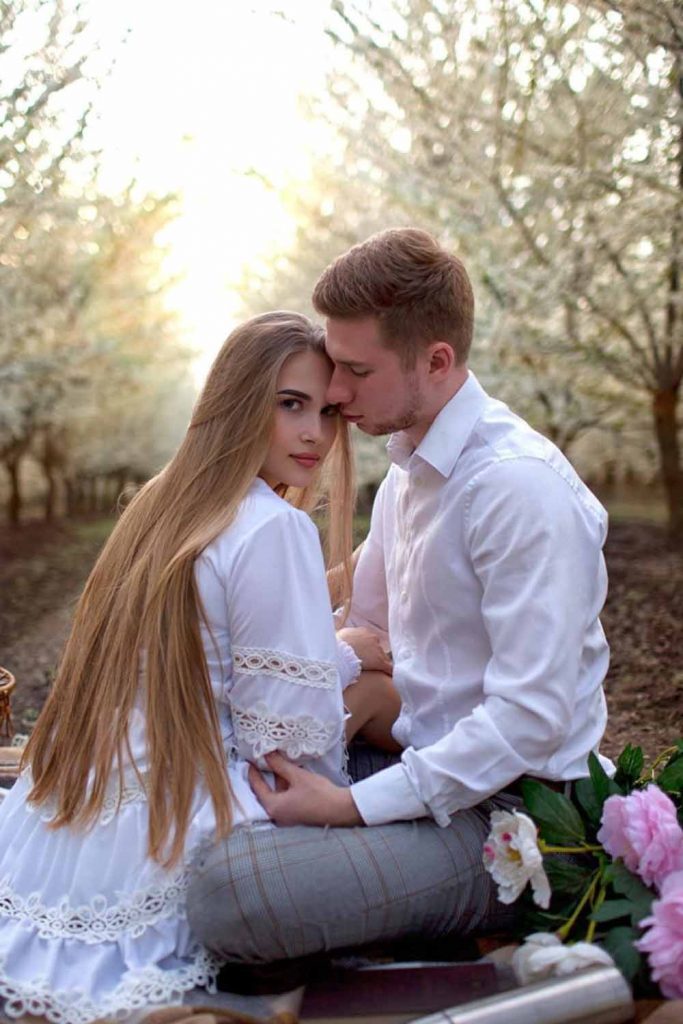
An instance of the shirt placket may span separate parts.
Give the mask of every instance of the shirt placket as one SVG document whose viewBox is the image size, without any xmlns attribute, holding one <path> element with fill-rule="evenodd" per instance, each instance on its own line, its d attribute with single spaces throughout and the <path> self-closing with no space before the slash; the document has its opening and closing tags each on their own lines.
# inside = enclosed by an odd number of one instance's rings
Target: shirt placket
<svg viewBox="0 0 683 1024">
<path fill-rule="evenodd" d="M 412 547 L 414 542 L 415 494 L 415 482 L 411 470 L 415 467 L 409 466 L 401 496 L 400 508 L 401 516 L 399 527 L 399 548 L 396 561 L 397 579 L 399 583 L 399 609 L 398 616 L 400 641 L 399 658 L 403 661 L 413 658 L 415 652 L 411 613 L 412 602 L 409 582 L 411 578 Z M 411 688 L 403 696 L 403 707 L 402 716 L 405 728 L 409 730 L 414 714 Z"/>
</svg>

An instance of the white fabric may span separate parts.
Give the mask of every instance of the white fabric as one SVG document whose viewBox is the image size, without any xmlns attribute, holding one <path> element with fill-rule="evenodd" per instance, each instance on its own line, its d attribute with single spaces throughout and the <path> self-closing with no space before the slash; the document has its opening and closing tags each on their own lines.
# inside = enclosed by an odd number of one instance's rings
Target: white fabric
<svg viewBox="0 0 683 1024">
<path fill-rule="evenodd" d="M 405 749 L 400 763 L 354 785 L 351 793 L 366 824 L 376 824 L 430 815 L 442 826 L 460 809 L 471 807 L 525 773 L 560 781 L 587 775 L 587 755 L 598 747 L 607 719 L 602 685 L 608 664 L 608 648 L 598 617 L 606 596 L 607 579 L 602 549 L 607 527 L 606 513 L 559 450 L 482 389 L 473 374 L 440 413 L 415 451 L 403 433 L 391 436 L 388 448 L 393 463 L 377 495 L 369 534 L 356 567 L 350 623 L 379 629 L 387 640 L 394 658 L 394 679 L 403 707 L 392 732 Z"/>
<path fill-rule="evenodd" d="M 179 1000 L 185 991 L 201 985 L 211 988 L 220 963 L 194 939 L 185 916 L 187 863 L 200 844 L 215 834 L 213 803 L 200 785 L 196 792 L 183 860 L 178 868 L 167 872 L 147 856 L 148 810 L 145 776 L 149 769 L 142 696 L 131 718 L 131 748 L 140 777 L 126 764 L 123 789 L 113 777 L 101 817 L 88 832 L 47 828 L 55 807 L 27 803 L 30 779 L 22 776 L 0 805 L 0 989 L 6 1015 L 42 1014 L 55 1024 L 87 1024 L 95 1018 L 124 1016 L 149 1004 Z M 226 753 L 226 764 L 235 798 L 234 823 L 257 822 L 272 828 L 247 783 L 248 763 L 277 748 L 341 784 L 345 784 L 342 687 L 358 675 L 360 664 L 350 648 L 337 646 L 317 531 L 308 516 L 285 503 L 260 479 L 252 486 L 233 525 L 204 551 L 196 564 L 196 579 L 204 611 L 203 640 Z"/>
</svg>

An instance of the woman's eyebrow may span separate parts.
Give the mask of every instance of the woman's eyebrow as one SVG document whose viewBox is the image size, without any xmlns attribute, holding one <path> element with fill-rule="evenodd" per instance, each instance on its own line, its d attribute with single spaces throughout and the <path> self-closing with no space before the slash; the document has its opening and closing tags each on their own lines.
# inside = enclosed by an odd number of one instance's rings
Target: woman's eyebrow
<svg viewBox="0 0 683 1024">
<path fill-rule="evenodd" d="M 278 395 L 288 395 L 299 398 L 303 400 L 310 400 L 311 396 L 303 392 L 293 389 L 284 389 L 277 392 Z"/>
</svg>

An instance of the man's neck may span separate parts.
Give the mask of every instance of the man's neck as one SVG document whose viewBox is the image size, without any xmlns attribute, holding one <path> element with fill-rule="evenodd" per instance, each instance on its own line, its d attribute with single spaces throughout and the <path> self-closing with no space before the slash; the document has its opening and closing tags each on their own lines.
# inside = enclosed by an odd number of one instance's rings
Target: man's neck
<svg viewBox="0 0 683 1024">
<path fill-rule="evenodd" d="M 415 448 L 417 448 L 442 410 L 460 390 L 468 378 L 468 366 L 464 364 L 455 368 L 454 372 L 439 390 L 432 395 L 432 401 L 425 404 L 424 413 L 413 426 L 406 428 L 404 432 Z"/>
</svg>

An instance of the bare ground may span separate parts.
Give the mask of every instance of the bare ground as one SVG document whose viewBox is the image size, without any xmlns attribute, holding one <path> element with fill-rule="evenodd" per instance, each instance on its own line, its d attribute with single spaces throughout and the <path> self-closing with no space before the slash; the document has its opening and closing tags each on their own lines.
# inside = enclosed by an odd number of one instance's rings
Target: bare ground
<svg viewBox="0 0 683 1024">
<path fill-rule="evenodd" d="M 603 751 L 614 756 L 628 741 L 641 744 L 649 758 L 683 735 L 683 554 L 669 550 L 662 527 L 646 522 L 613 523 L 606 552 L 610 579 L 610 592 L 602 620 L 613 652 L 606 688 L 610 719 Z M 14 724 L 18 732 L 29 732 L 43 703 L 69 627 L 74 604 L 111 524 L 103 519 L 51 525 L 33 522 L 17 530 L 0 527 L 0 663 L 16 675 L 17 687 L 13 701 Z"/>
</svg>

